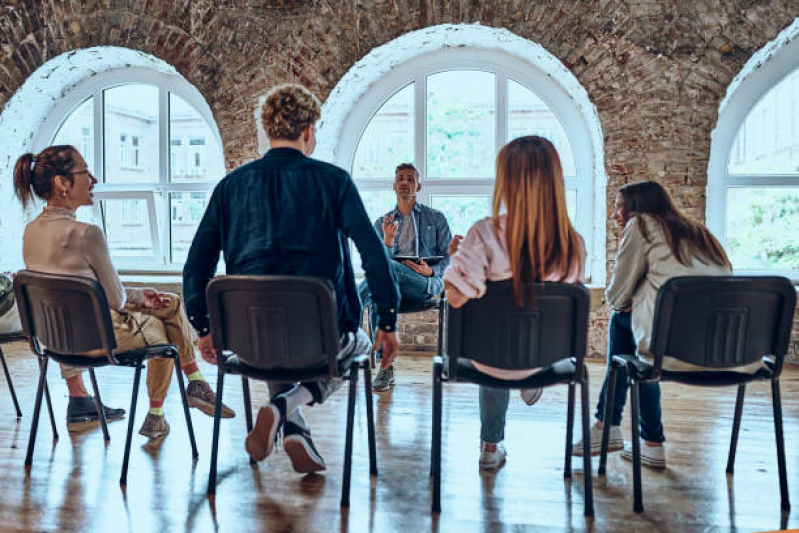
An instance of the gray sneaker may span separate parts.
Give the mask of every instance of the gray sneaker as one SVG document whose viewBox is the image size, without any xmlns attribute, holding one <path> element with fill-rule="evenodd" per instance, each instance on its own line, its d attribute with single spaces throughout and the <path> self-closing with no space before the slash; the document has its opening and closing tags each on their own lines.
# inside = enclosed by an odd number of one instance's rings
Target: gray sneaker
<svg viewBox="0 0 799 533">
<path fill-rule="evenodd" d="M 386 392 L 395 384 L 395 373 L 393 365 L 392 365 L 387 368 L 379 370 L 373 382 L 373 390 L 376 392 Z"/>
</svg>

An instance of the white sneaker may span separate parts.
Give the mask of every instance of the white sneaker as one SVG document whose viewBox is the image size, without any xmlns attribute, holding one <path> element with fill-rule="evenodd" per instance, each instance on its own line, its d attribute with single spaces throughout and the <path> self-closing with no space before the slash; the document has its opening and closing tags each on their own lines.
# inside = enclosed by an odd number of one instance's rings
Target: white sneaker
<svg viewBox="0 0 799 533">
<path fill-rule="evenodd" d="M 531 406 L 538 402 L 542 396 L 543 390 L 542 388 L 529 388 L 520 390 L 520 395 L 523 401 L 529 406 Z"/>
<path fill-rule="evenodd" d="M 641 440 L 640 453 L 641 464 L 656 469 L 666 469 L 666 461 L 665 446 L 648 446 Z M 621 458 L 631 461 L 633 460 L 633 454 L 632 443 L 627 443 L 624 448 L 621 454 Z"/>
<path fill-rule="evenodd" d="M 502 466 L 505 462 L 506 456 L 506 452 L 502 444 L 496 444 L 496 449 L 493 451 L 488 451 L 486 444 L 488 443 L 481 442 L 481 452 L 479 462 L 480 469 L 485 470 L 495 470 Z"/>
<path fill-rule="evenodd" d="M 610 430 L 608 446 L 608 452 L 618 451 L 624 449 L 624 441 L 620 426 L 611 426 Z M 601 453 L 602 429 L 598 428 L 594 423 L 590 428 L 589 439 L 590 437 L 590 451 L 591 455 L 598 455 Z M 583 441 L 581 440 L 573 445 L 572 454 L 576 456 L 583 456 Z"/>
</svg>

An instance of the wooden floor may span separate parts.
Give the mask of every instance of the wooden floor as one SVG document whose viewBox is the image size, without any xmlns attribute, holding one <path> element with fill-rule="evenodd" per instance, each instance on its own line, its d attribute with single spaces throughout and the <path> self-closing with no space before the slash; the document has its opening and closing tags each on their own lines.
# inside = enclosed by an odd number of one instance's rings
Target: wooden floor
<svg viewBox="0 0 799 533">
<path fill-rule="evenodd" d="M 36 364 L 23 343 L 4 346 L 24 414 L 20 420 L 15 417 L 5 380 L 0 380 L 0 531 L 237 531 L 308 531 L 443 532 L 555 530 L 626 531 L 764 531 L 799 525 L 799 368 L 788 368 L 782 382 L 788 470 L 795 510 L 789 516 L 781 515 L 770 397 L 764 383 L 748 387 L 735 476 L 727 477 L 725 470 L 735 389 L 696 389 L 670 384 L 662 387 L 669 467 L 664 473 L 643 469 L 645 513 L 638 516 L 631 511 L 631 464 L 612 453 L 606 478 L 595 479 L 595 518 L 583 517 L 582 460 L 574 459 L 574 482 L 563 481 L 563 444 L 565 436 L 565 387 L 547 389 L 539 404 L 528 408 L 514 393 L 509 410 L 506 443 L 509 461 L 498 473 L 482 473 L 477 469 L 479 424 L 476 387 L 469 385 L 445 385 L 442 514 L 431 515 L 429 469 L 431 393 L 429 355 L 401 355 L 396 386 L 392 393 L 375 397 L 380 476 L 369 478 L 363 398 L 359 394 L 350 511 L 339 509 L 344 440 L 346 395 L 342 390 L 321 407 L 306 410 L 317 446 L 329 464 L 325 475 L 303 477 L 294 473 L 286 455 L 278 451 L 258 466 L 250 467 L 243 443 L 245 431 L 240 380 L 230 378 L 224 400 L 240 412 L 235 419 L 224 421 L 220 440 L 219 485 L 215 502 L 205 497 L 213 419 L 192 410 L 201 458 L 193 465 L 175 383 L 165 406 L 173 432 L 154 447 L 135 434 L 127 492 L 118 485 L 127 422 L 111 423 L 111 442 L 105 446 L 99 427 L 79 435 L 68 435 L 65 424 L 66 390 L 53 364 L 49 374 L 61 439 L 53 444 L 44 409 L 32 471 L 27 474 L 23 466 L 35 390 Z M 97 371 L 106 404 L 128 408 L 132 369 L 110 368 Z M 605 365 L 591 364 L 591 404 L 595 403 Z M 251 386 L 256 406 L 267 396 L 264 383 Z M 138 430 L 147 405 L 143 386 L 136 423 Z M 204 364 L 202 369 L 213 384 L 216 370 Z"/>
</svg>

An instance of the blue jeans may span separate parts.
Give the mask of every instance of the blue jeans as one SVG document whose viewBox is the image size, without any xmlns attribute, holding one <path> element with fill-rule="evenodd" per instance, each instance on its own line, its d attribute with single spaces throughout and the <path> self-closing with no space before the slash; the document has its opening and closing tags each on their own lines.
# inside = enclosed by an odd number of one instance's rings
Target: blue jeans
<svg viewBox="0 0 799 533">
<path fill-rule="evenodd" d="M 496 388 L 481 386 L 479 388 L 479 401 L 481 424 L 481 440 L 485 442 L 494 444 L 501 442 L 504 438 L 504 431 L 506 419 L 506 414 L 509 403 L 510 389 Z"/>
<path fill-rule="evenodd" d="M 428 278 L 414 271 L 409 267 L 397 261 L 389 260 L 390 266 L 398 283 L 400 298 L 398 305 L 399 310 L 403 300 L 410 301 L 422 301 L 431 298 L 427 290 L 428 282 Z M 377 307 L 371 296 L 371 292 L 365 279 L 358 287 L 358 293 L 361 303 L 363 309 L 369 307 L 369 315 L 370 331 L 373 338 L 377 328 Z"/>
<path fill-rule="evenodd" d="M 596 419 L 605 422 L 604 412 L 610 373 L 610 362 L 613 355 L 628 354 L 636 354 L 636 344 L 632 333 L 630 312 L 614 312 L 611 316 L 608 335 L 608 364 L 606 374 L 597 404 Z M 652 383 L 643 382 L 639 384 L 641 438 L 646 441 L 653 442 L 665 442 L 663 431 L 660 401 L 660 387 L 658 382 Z M 628 378 L 626 369 L 621 369 L 617 374 L 616 384 L 611 416 L 611 425 L 617 426 L 621 424 L 623 411 L 629 386 Z"/>
</svg>

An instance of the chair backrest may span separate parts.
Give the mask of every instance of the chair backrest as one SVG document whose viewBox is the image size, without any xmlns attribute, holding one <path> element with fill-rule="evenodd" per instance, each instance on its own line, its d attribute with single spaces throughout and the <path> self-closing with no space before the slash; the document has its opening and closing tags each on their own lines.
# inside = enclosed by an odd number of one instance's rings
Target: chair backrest
<svg viewBox="0 0 799 533">
<path fill-rule="evenodd" d="M 466 358 L 494 367 L 511 370 L 518 370 L 546 366 L 565 358 L 576 358 L 579 371 L 586 352 L 590 297 L 586 288 L 579 284 L 557 283 L 537 283 L 533 285 L 534 301 L 529 308 L 521 308 L 515 305 L 512 281 L 488 282 L 486 293 L 480 298 L 468 301 L 463 307 L 457 309 L 449 307 L 446 316 L 446 344 L 444 350 L 449 359 L 449 379 L 457 379 L 457 358 Z"/>
<path fill-rule="evenodd" d="M 52 352 L 62 355 L 80 355 L 101 349 L 113 364 L 113 351 L 116 345 L 110 313 L 104 290 L 97 281 L 83 277 L 46 274 L 23 270 L 14 277 L 14 288 L 23 330 L 30 340 L 33 351 L 44 356 L 41 346 Z"/>
<path fill-rule="evenodd" d="M 784 277 L 700 276 L 671 278 L 659 290 L 655 306 L 650 350 L 654 357 L 654 365 L 659 370 L 662 366 L 664 356 L 710 368 L 736 367 L 759 361 L 765 356 L 774 356 L 778 372 L 788 348 L 796 299 L 796 291 L 792 283 Z"/>
<path fill-rule="evenodd" d="M 292 276 L 237 275 L 218 277 L 212 280 L 206 291 L 212 332 L 216 351 L 230 350 L 251 366 L 267 369 L 299 369 L 328 363 L 332 375 L 337 375 L 337 359 L 340 349 L 335 294 L 329 281 L 319 278 Z"/>
</svg>

